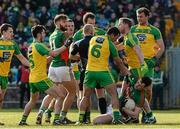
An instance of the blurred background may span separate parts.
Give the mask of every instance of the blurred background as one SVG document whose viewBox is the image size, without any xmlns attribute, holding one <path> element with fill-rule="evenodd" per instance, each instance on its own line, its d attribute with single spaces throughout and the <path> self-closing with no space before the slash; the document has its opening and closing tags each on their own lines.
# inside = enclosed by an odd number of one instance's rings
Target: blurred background
<svg viewBox="0 0 180 129">
<path fill-rule="evenodd" d="M 31 32 L 30 31 L 32 26 L 36 24 L 41 24 L 46 26 L 47 30 L 47 35 L 45 40 L 48 46 L 48 38 L 50 34 L 54 30 L 53 19 L 56 14 L 60 13 L 64 13 L 68 15 L 74 21 L 75 25 L 75 30 L 79 29 L 83 26 L 82 17 L 86 12 L 90 11 L 96 14 L 96 26 L 101 28 L 105 30 L 111 26 L 116 26 L 120 17 L 128 17 L 133 19 L 136 24 L 136 9 L 143 6 L 147 7 L 151 12 L 152 14 L 149 22 L 153 25 L 159 28 L 162 34 L 166 49 L 166 50 L 163 56 L 160 60 L 159 65 L 160 70 L 164 72 L 164 76 L 163 81 L 161 92 L 159 92 L 163 94 L 163 98 L 162 98 L 156 102 L 153 102 L 153 109 L 180 108 L 180 41 L 180 0 L 44 0 L 0 0 L 0 24 L 6 22 L 12 24 L 14 28 L 15 37 L 15 41 L 18 43 L 22 53 L 26 56 L 27 49 L 32 40 Z M 12 66 L 11 67 L 11 71 L 9 74 L 9 86 L 7 94 L 4 103 L 4 107 L 8 108 L 12 108 L 19 107 L 23 109 L 24 105 L 22 102 L 25 97 L 24 103 L 26 103 L 29 97 L 26 93 L 22 99 L 22 95 L 29 89 L 22 89 L 21 84 L 28 82 L 28 71 L 22 67 L 17 59 L 13 58 Z M 40 98 L 39 103 L 42 102 Z M 95 107 L 97 104 L 94 104 Z M 41 97 L 43 97 L 43 93 Z"/>
</svg>

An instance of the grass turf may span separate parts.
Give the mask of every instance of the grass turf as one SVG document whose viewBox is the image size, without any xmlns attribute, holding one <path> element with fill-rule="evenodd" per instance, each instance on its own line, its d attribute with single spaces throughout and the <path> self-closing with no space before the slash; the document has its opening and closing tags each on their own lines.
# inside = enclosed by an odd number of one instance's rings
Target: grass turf
<svg viewBox="0 0 180 129">
<path fill-rule="evenodd" d="M 112 129 L 119 128 L 150 128 L 156 128 L 160 129 L 164 128 L 169 129 L 180 128 L 180 110 L 168 110 L 158 111 L 154 111 L 154 115 L 155 115 L 157 120 L 157 124 L 151 125 L 134 124 L 126 125 L 91 125 L 93 124 L 88 125 L 74 126 L 76 125 L 57 126 L 53 126 L 50 124 L 46 124 L 43 120 L 42 126 L 39 126 L 35 124 L 36 119 L 37 111 L 32 111 L 28 118 L 27 123 L 31 126 L 26 126 L 24 127 L 18 126 L 19 121 L 20 121 L 23 110 L 18 109 L 18 110 L 11 109 L 7 109 L 5 110 L 1 110 L 0 115 L 0 121 L 5 123 L 5 125 L 4 126 L 0 126 L 0 128 L 7 129 L 13 128 L 14 129 L 29 129 L 34 128 L 38 129 L 49 128 L 53 129 L 57 128 L 72 129 L 109 129 L 114 128 Z M 68 113 L 68 118 L 72 120 L 78 120 L 78 112 L 77 110 L 73 110 Z M 97 111 L 93 111 L 93 113 L 91 113 L 91 118 L 93 118 L 98 115 L 98 113 Z"/>
</svg>

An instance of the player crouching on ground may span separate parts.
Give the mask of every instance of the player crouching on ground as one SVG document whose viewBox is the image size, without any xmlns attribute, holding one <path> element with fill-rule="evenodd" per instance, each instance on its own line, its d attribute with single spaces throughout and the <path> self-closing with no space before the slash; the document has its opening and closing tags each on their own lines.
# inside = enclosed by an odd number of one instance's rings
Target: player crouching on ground
<svg viewBox="0 0 180 129">
<path fill-rule="evenodd" d="M 120 98 L 119 97 L 120 105 L 123 107 L 120 109 L 123 115 L 123 117 L 127 117 L 124 120 L 125 123 L 137 123 L 139 119 L 139 113 L 140 113 L 142 108 L 144 104 L 145 98 L 144 94 L 147 88 L 149 88 L 150 85 L 152 81 L 151 80 L 149 77 L 143 77 L 143 78 L 138 80 L 134 85 L 132 89 L 129 89 L 129 94 L 128 92 L 127 96 L 124 96 Z M 107 109 L 108 109 L 106 114 L 100 115 L 94 118 L 93 120 L 93 124 L 111 124 L 113 117 L 113 110 L 111 105 L 109 105 Z M 134 100 L 135 104 L 133 107 L 133 101 L 128 103 L 129 100 Z M 130 80 L 131 85 L 134 83 Z"/>
</svg>

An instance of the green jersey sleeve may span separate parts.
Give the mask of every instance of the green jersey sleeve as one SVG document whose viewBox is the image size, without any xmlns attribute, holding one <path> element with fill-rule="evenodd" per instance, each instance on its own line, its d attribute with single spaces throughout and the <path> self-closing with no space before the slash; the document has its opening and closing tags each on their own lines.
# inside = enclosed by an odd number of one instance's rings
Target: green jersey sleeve
<svg viewBox="0 0 180 129">
<path fill-rule="evenodd" d="M 75 42 L 82 39 L 83 37 L 83 30 L 81 29 L 75 33 L 73 37 L 73 42 Z"/>
<path fill-rule="evenodd" d="M 152 29 L 154 36 L 155 40 L 163 39 L 162 38 L 162 37 L 161 33 L 159 29 L 155 27 L 153 27 L 153 31 Z"/>
<path fill-rule="evenodd" d="M 137 25 L 135 25 L 131 27 L 130 32 L 133 33 L 134 33 L 135 29 L 136 29 Z"/>
<path fill-rule="evenodd" d="M 113 57 L 113 58 L 118 56 L 118 52 L 115 46 L 112 42 L 112 41 L 109 40 L 109 44 L 110 56 Z"/>
<path fill-rule="evenodd" d="M 45 45 L 41 43 L 38 43 L 36 44 L 35 45 L 36 50 L 43 56 L 46 55 L 48 55 L 50 51 Z"/>
<path fill-rule="evenodd" d="M 95 35 L 105 35 L 106 33 L 103 29 L 97 28 L 95 28 Z"/>
<path fill-rule="evenodd" d="M 15 51 L 14 54 L 16 55 L 21 54 L 19 46 L 14 42 L 14 47 Z"/>
<path fill-rule="evenodd" d="M 139 45 L 139 43 L 138 39 L 134 34 L 130 33 L 127 35 L 128 40 L 129 40 L 128 44 L 132 49 L 135 45 Z"/>
</svg>

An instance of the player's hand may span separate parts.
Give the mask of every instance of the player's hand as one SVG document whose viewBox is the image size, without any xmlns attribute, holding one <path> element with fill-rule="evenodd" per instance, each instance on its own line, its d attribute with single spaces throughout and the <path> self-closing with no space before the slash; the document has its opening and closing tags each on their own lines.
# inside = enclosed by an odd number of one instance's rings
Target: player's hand
<svg viewBox="0 0 180 129">
<path fill-rule="evenodd" d="M 143 77 L 148 71 L 148 67 L 145 61 L 142 65 L 141 63 L 141 73 Z"/>
<path fill-rule="evenodd" d="M 146 62 L 149 68 L 154 68 L 158 60 L 155 56 Z"/>
<path fill-rule="evenodd" d="M 129 70 L 125 67 L 125 68 L 121 70 L 121 74 L 125 76 L 130 76 L 131 74 Z"/>
<path fill-rule="evenodd" d="M 71 37 L 65 42 L 64 46 L 68 48 L 73 42 L 73 38 Z"/>
</svg>

